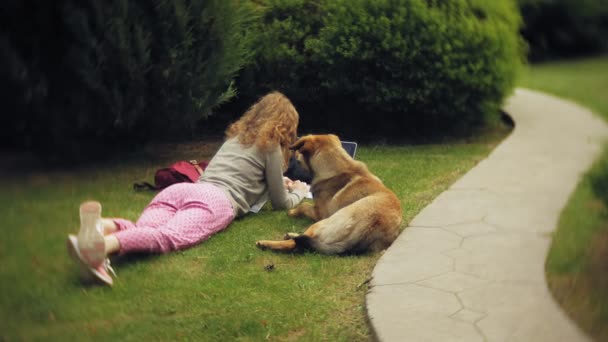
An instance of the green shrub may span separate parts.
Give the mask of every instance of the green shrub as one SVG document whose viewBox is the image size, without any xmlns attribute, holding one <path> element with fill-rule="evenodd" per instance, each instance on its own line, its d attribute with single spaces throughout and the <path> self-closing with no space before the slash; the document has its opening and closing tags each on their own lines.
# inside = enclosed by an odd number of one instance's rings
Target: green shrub
<svg viewBox="0 0 608 342">
<path fill-rule="evenodd" d="M 608 50 L 608 0 L 518 0 L 524 22 L 522 33 L 529 45 L 529 58 L 534 61 L 565 57 L 572 57 L 597 53 Z"/>
<path fill-rule="evenodd" d="M 292 98 L 302 113 L 302 127 L 336 132 L 356 137 L 393 135 L 397 136 L 462 134 L 469 133 L 498 111 L 503 99 L 513 88 L 517 68 L 521 61 L 521 44 L 518 34 L 520 20 L 515 4 L 510 1 L 497 2 L 457 0 L 446 1 L 416 0 L 364 0 L 300 1 L 270 0 L 264 2 L 267 7 L 260 29 L 265 44 L 259 44 L 255 67 L 243 81 L 252 83 L 256 96 L 270 89 L 279 89 Z"/>
<path fill-rule="evenodd" d="M 5 103 L 10 108 L 8 122 L 2 129 L 4 143 L 56 154 L 77 153 L 84 147 L 101 146 L 162 136 L 174 133 L 189 134 L 198 122 L 210 115 L 221 104 L 235 95 L 233 80 L 238 71 L 250 60 L 252 39 L 249 29 L 256 15 L 250 2 L 238 0 L 227 1 L 223 0 L 140 1 L 114 0 L 108 2 L 63 0 L 46 2 L 8 0 L 1 4 L 2 22 L 9 29 L 0 34 L 0 72 L 6 81 Z"/>
<path fill-rule="evenodd" d="M 262 0 L 263 15 L 257 23 L 254 47 L 255 63 L 241 71 L 239 86 L 239 101 L 227 110 L 235 115 L 241 112 L 254 100 L 265 93 L 272 90 L 280 90 L 289 95 L 290 99 L 299 104 L 313 103 L 319 99 L 319 88 L 313 85 L 319 80 L 318 75 L 319 67 L 313 64 L 310 53 L 305 49 L 306 41 L 317 35 L 322 25 L 323 5 L 328 0 Z M 301 117 L 302 121 L 307 118 Z"/>
</svg>

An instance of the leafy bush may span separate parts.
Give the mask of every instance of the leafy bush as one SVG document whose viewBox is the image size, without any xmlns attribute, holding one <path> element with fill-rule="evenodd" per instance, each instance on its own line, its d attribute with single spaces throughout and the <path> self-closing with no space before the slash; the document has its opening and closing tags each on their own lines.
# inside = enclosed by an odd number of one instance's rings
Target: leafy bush
<svg viewBox="0 0 608 342">
<path fill-rule="evenodd" d="M 216 107 L 236 94 L 232 81 L 237 73 L 251 58 L 251 35 L 248 31 L 255 17 L 255 11 L 249 2 L 239 0 L 227 1 L 223 0 L 139 1 L 115 0 L 107 2 L 66 0 L 45 2 L 8 0 L 0 5 L 1 20 L 8 29 L 0 34 L 0 72 L 6 82 L 3 102 L 9 109 L 8 122 L 2 129 L 3 143 L 54 153 L 78 152 L 82 146 L 105 145 L 115 142 L 133 141 L 180 132 L 191 132 L 198 122 L 211 114 Z"/>
<path fill-rule="evenodd" d="M 353 136 L 417 135 L 467 133 L 497 113 L 503 99 L 512 89 L 517 68 L 521 61 L 521 44 L 518 34 L 520 20 L 515 3 L 508 1 L 497 2 L 457 0 L 446 1 L 440 0 L 331 0 L 306 1 L 268 0 L 263 2 L 267 8 L 259 29 L 264 42 L 259 44 L 255 67 L 248 69 L 240 81 L 250 85 L 243 88 L 254 97 L 270 89 L 281 90 L 294 100 L 302 114 L 303 127 L 332 131 Z"/>
<path fill-rule="evenodd" d="M 561 57 L 571 57 L 602 52 L 608 50 L 608 0 L 518 0 L 524 22 L 522 34 L 529 43 L 529 56 L 532 61 L 536 61 Z"/>
<path fill-rule="evenodd" d="M 305 48 L 306 41 L 317 35 L 322 25 L 323 9 L 322 5 L 329 0 L 262 0 L 263 13 L 254 30 L 255 34 L 254 52 L 255 62 L 241 72 L 238 85 L 239 91 L 239 98 L 237 102 L 225 107 L 227 114 L 238 115 L 254 100 L 265 93 L 272 90 L 280 90 L 288 94 L 291 100 L 300 105 L 297 109 L 302 112 L 301 105 L 317 102 L 320 96 L 318 86 L 313 85 L 319 81 L 318 75 L 319 67 L 311 60 L 311 55 Z M 306 115 L 300 120 L 307 120 Z"/>
</svg>

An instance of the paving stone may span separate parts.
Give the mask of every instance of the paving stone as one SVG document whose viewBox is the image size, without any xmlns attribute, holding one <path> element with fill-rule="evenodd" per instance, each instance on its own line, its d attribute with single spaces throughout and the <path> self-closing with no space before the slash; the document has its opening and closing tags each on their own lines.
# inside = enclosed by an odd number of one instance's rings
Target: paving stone
<svg viewBox="0 0 608 342">
<path fill-rule="evenodd" d="M 393 244 L 397 247 L 385 252 L 384 258 L 391 259 L 401 251 L 411 251 L 416 250 L 424 253 L 433 252 L 441 252 L 459 247 L 463 239 L 458 235 L 446 230 L 439 228 L 423 228 L 411 226 L 407 228 L 407 234 L 401 234 Z"/>
<path fill-rule="evenodd" d="M 409 250 L 402 253 L 397 257 L 389 259 L 384 259 L 384 255 L 377 263 L 372 274 L 372 285 L 378 285 L 411 283 L 452 271 L 454 267 L 454 262 L 452 258 L 436 253 L 423 253 L 418 250 Z"/>
<path fill-rule="evenodd" d="M 442 342 L 446 341 L 455 342 L 478 342 L 485 341 L 483 337 L 477 330 L 473 324 L 461 320 L 430 314 L 420 314 L 402 315 L 400 313 L 396 320 L 385 322 L 393 325 L 399 326 L 399 329 L 381 328 L 376 330 L 378 340 L 386 342 L 401 342 L 405 341 L 428 342 Z M 385 324 L 384 318 L 379 316 L 378 323 L 374 319 L 372 324 L 376 324 L 380 327 Z"/>
<path fill-rule="evenodd" d="M 465 239 L 461 248 L 470 252 L 470 253 L 455 258 L 455 271 L 476 276 L 483 279 L 495 281 L 529 281 L 544 282 L 544 262 L 550 242 L 549 238 L 533 234 L 507 233 L 497 233 L 493 234 L 470 237 Z"/>
<path fill-rule="evenodd" d="M 472 288 L 467 290 L 461 291 L 458 295 L 464 307 L 470 310 L 489 314 L 497 312 L 524 313 L 530 311 L 549 298 L 543 288 L 531 283 L 505 282 L 492 282 L 481 288 Z"/>
<path fill-rule="evenodd" d="M 542 234 L 553 231 L 557 224 L 561 211 L 565 205 L 568 198 L 568 194 L 557 194 L 556 191 L 546 191 L 540 195 L 535 193 L 527 194 L 503 194 L 497 201 L 495 206 L 488 208 L 486 217 L 483 219 L 486 223 L 504 230 L 510 230 Z"/>
<path fill-rule="evenodd" d="M 476 288 L 486 285 L 489 281 L 472 276 L 456 272 L 450 272 L 418 282 L 418 285 L 456 293 L 469 289 Z"/>
<path fill-rule="evenodd" d="M 486 215 L 489 203 L 496 203 L 496 194 L 482 190 L 468 190 L 450 191 L 448 190 L 440 195 L 428 206 L 421 211 L 409 224 L 412 227 L 444 227 L 450 225 L 481 221 Z"/>
<path fill-rule="evenodd" d="M 382 341 L 483 341 L 482 336 L 478 333 L 473 324 L 449 317 L 461 310 L 462 306 L 458 300 L 453 294 L 414 285 L 395 285 L 393 286 L 378 286 L 371 289 L 366 299 L 368 307 L 380 307 L 384 308 L 368 316 L 373 325 L 378 327 L 376 336 Z"/>
<path fill-rule="evenodd" d="M 575 325 L 569 322 L 548 292 L 544 287 L 531 284 L 511 283 L 494 283 L 483 288 L 463 291 L 458 296 L 466 309 L 486 313 L 486 316 L 479 320 L 476 324 L 489 341 L 509 341 L 513 340 L 526 341 L 585 341 L 586 337 Z M 555 322 L 564 322 L 559 325 Z"/>
<path fill-rule="evenodd" d="M 486 222 L 482 221 L 477 221 L 475 222 L 465 223 L 447 226 L 443 228 L 443 229 L 454 233 L 462 237 L 468 237 L 478 235 L 482 235 L 497 232 L 498 228 Z"/>
<path fill-rule="evenodd" d="M 466 257 L 470 256 L 471 252 L 471 251 L 463 249 L 459 247 L 454 249 L 444 251 L 441 254 L 451 258 L 454 260 L 457 258 L 462 257 Z"/>
<path fill-rule="evenodd" d="M 452 318 L 464 321 L 473 324 L 475 323 L 484 317 L 485 317 L 485 314 L 467 309 L 465 308 L 453 315 Z"/>
</svg>

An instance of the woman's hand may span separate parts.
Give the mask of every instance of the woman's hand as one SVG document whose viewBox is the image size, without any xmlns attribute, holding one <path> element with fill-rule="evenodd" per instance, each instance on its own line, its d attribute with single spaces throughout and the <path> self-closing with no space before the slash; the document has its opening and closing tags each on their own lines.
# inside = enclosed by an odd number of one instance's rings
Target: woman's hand
<svg viewBox="0 0 608 342">
<path fill-rule="evenodd" d="M 285 189 L 290 192 L 293 190 L 293 186 L 294 182 L 289 178 L 287 177 L 283 177 L 284 185 Z"/>
<path fill-rule="evenodd" d="M 285 188 L 288 192 L 298 191 L 302 192 L 306 191 L 307 192 L 309 191 L 310 187 L 307 183 L 299 181 L 299 180 L 294 181 L 290 179 L 287 177 L 283 177 L 284 184 Z"/>
<path fill-rule="evenodd" d="M 291 192 L 296 191 L 309 193 L 310 187 L 307 183 L 297 180 L 293 182 L 292 186 L 292 190 L 290 190 Z"/>
</svg>

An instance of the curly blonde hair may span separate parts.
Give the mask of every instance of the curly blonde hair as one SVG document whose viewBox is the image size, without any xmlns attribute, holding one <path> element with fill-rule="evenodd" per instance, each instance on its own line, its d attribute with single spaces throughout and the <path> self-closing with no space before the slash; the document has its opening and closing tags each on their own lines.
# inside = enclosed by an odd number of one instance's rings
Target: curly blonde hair
<svg viewBox="0 0 608 342">
<path fill-rule="evenodd" d="M 285 95 L 275 91 L 263 96 L 260 100 L 250 107 L 246 113 L 238 120 L 230 125 L 225 133 L 227 138 L 238 137 L 238 141 L 245 146 L 249 146 L 254 145 L 264 151 L 268 151 L 274 148 L 278 145 L 281 148 L 284 159 L 284 163 L 283 168 L 286 170 L 290 156 L 289 148 L 295 141 L 299 119 L 299 115 L 292 103 Z"/>
</svg>

